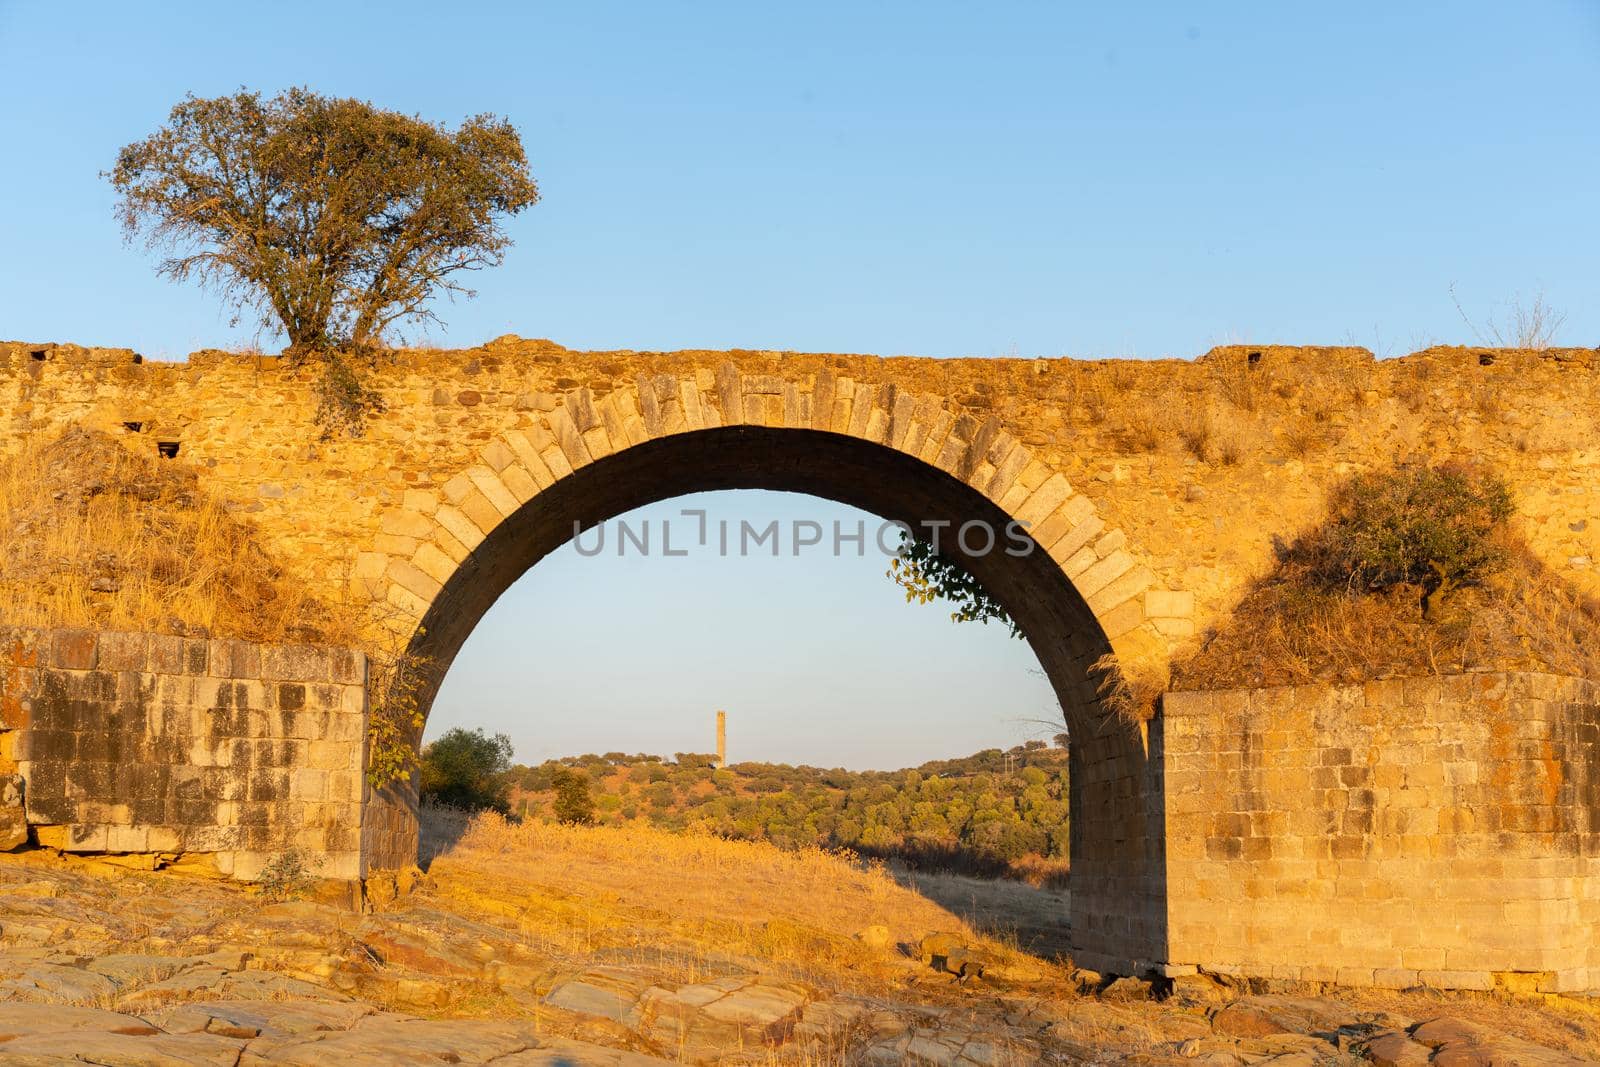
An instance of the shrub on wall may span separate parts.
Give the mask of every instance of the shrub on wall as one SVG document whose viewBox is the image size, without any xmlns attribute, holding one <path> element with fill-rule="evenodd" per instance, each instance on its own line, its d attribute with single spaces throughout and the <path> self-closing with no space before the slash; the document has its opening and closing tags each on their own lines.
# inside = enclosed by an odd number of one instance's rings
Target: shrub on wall
<svg viewBox="0 0 1600 1067">
<path fill-rule="evenodd" d="M 1307 578 L 1326 588 L 1365 592 L 1388 592 L 1404 585 L 1420 589 L 1425 613 L 1431 613 L 1438 600 L 1454 588 L 1479 583 L 1505 566 L 1509 554 L 1501 534 L 1513 510 L 1511 492 L 1503 479 L 1458 465 L 1437 466 L 1404 465 L 1391 469 L 1358 475 L 1337 488 L 1329 498 L 1329 521 L 1293 545 L 1285 561 L 1288 566 L 1303 569 Z"/>
<path fill-rule="evenodd" d="M 1481 670 L 1533 670 L 1600 678 L 1600 606 L 1541 564 L 1511 528 L 1513 498 L 1502 478 L 1460 465 L 1427 466 L 1416 463 L 1359 475 L 1331 492 L 1326 521 L 1279 551 L 1278 567 L 1249 590 L 1227 620 L 1203 636 L 1196 650 L 1173 663 L 1173 689 L 1230 689 L 1320 682 L 1351 683 L 1369 679 Z"/>
</svg>

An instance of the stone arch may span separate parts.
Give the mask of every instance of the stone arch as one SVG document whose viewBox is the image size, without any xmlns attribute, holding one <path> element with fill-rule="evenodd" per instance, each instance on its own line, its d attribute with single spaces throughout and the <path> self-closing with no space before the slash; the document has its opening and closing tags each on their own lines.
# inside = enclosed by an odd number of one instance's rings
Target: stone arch
<svg viewBox="0 0 1600 1067">
<path fill-rule="evenodd" d="M 715 389 L 703 389 L 697 375 L 651 375 L 597 399 L 588 387 L 555 399 L 527 426 L 503 431 L 480 450 L 478 460 L 445 483 L 440 491 L 412 490 L 383 515 L 375 548 L 357 555 L 355 579 L 361 593 L 394 608 L 401 627 L 420 622 L 457 569 L 497 528 L 527 503 L 593 463 L 656 440 L 733 427 L 804 430 L 855 439 L 919 461 L 972 489 L 1004 516 L 1027 524 L 1035 541 L 1084 601 L 1118 655 L 1134 658 L 1166 651 L 1170 623 L 1187 622 L 1192 609 L 1184 599 L 1154 588 L 1151 571 L 1136 561 L 1122 532 L 1107 525 L 1092 502 L 1008 431 L 997 417 L 982 418 L 935 394 L 913 394 L 894 385 L 858 382 L 825 370 L 798 382 L 770 374 L 742 374 L 730 361 L 715 374 Z"/>
<path fill-rule="evenodd" d="M 475 462 L 435 489 L 407 490 L 401 503 L 384 514 L 373 549 L 358 556 L 355 577 L 361 592 L 386 606 L 392 627 L 415 633 L 414 645 L 432 664 L 426 702 L 487 607 L 529 567 L 585 528 L 647 503 L 710 489 L 759 488 L 803 492 L 843 502 L 893 520 L 1024 522 L 1036 546 L 1028 556 L 957 556 L 1018 621 L 1061 700 L 1070 734 L 1074 938 L 1080 964 L 1128 973 L 1163 957 L 1165 912 L 1159 777 L 1144 737 L 1100 713 L 1092 663 L 1109 650 L 1124 656 L 1163 654 L 1167 605 L 1119 531 L 1108 527 L 1093 503 L 993 417 L 981 418 L 942 397 L 841 377 L 825 370 L 795 381 L 778 374 L 745 374 L 728 362 L 713 375 L 650 375 L 598 398 L 588 387 L 543 399 L 541 413 L 526 426 L 504 430 L 481 447 Z"/>
</svg>

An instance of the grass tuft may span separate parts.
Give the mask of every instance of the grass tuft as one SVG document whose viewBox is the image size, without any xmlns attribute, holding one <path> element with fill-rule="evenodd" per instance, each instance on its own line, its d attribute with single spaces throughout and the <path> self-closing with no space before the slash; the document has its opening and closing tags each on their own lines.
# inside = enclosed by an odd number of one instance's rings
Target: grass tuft
<svg viewBox="0 0 1600 1067">
<path fill-rule="evenodd" d="M 107 433 L 77 427 L 50 441 L 30 439 L 0 466 L 0 616 L 8 625 L 154 631 L 267 642 L 354 644 L 358 625 L 352 613 L 312 598 L 262 546 L 253 528 L 204 489 L 195 470 L 180 460 L 135 454 Z"/>
</svg>

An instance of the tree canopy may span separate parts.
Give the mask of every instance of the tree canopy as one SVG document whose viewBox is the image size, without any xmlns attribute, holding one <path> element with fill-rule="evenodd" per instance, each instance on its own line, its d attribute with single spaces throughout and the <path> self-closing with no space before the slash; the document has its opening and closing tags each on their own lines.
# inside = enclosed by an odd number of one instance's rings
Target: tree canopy
<svg viewBox="0 0 1600 1067">
<path fill-rule="evenodd" d="M 239 317 L 250 311 L 285 331 L 293 354 L 325 353 L 376 346 L 394 323 L 437 320 L 429 302 L 440 293 L 474 295 L 459 280 L 461 273 L 500 264 L 510 243 L 500 223 L 538 200 L 519 134 L 507 120 L 486 114 L 468 119 L 455 129 L 360 102 L 295 87 L 267 100 L 252 90 L 214 98 L 187 97 L 171 110 L 167 123 L 146 139 L 124 146 L 108 176 L 120 196 L 118 213 L 129 240 L 141 234 L 168 253 L 158 272 L 177 281 L 193 279 L 221 291 Z M 373 399 L 343 381 L 335 390 L 358 406 Z M 335 358 L 333 374 L 347 365 Z"/>
<path fill-rule="evenodd" d="M 494 810 L 504 814 L 509 812 L 507 773 L 511 767 L 513 744 L 505 734 L 487 735 L 480 729 L 453 728 L 425 747 L 422 754 L 420 789 L 422 796 L 435 802 L 470 810 Z"/>
</svg>

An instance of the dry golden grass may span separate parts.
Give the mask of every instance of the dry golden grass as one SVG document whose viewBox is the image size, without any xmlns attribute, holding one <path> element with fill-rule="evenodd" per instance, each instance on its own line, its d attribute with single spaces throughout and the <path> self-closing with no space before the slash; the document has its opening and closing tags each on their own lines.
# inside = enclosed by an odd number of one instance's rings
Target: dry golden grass
<svg viewBox="0 0 1600 1067">
<path fill-rule="evenodd" d="M 1215 428 L 1209 414 L 1203 411 L 1189 413 L 1181 420 L 1177 430 L 1178 436 L 1184 447 L 1195 459 L 1205 462 L 1212 456 Z"/>
<path fill-rule="evenodd" d="M 1171 676 L 1167 663 L 1137 660 L 1125 663 L 1112 652 L 1097 659 L 1091 666 L 1099 680 L 1098 689 L 1102 707 L 1124 722 L 1133 725 L 1147 722 L 1154 716 L 1160 697 L 1171 685 Z"/>
<path fill-rule="evenodd" d="M 973 929 L 1039 959 L 1054 960 L 1070 954 L 1070 930 L 1065 920 L 1070 907 L 1070 893 L 1063 878 L 1053 879 L 1044 887 L 1009 879 L 983 879 L 957 875 L 906 870 L 895 867 L 895 876 L 900 883 L 962 918 Z"/>
<path fill-rule="evenodd" d="M 137 456 L 108 434 L 76 427 L 53 441 L 30 440 L 0 465 L 0 614 L 8 625 L 150 630 L 266 641 L 351 643 L 357 623 L 348 611 L 313 600 L 260 545 L 251 526 L 228 512 L 181 460 Z"/>
<path fill-rule="evenodd" d="M 1231 361 L 1215 364 L 1212 369 L 1214 388 L 1239 412 L 1254 413 L 1260 405 L 1261 391 L 1259 376 L 1248 363 Z"/>
<path fill-rule="evenodd" d="M 898 945 L 913 945 L 930 932 L 957 931 L 998 961 L 1022 961 L 1019 949 L 983 935 L 950 910 L 903 885 L 883 865 L 863 863 L 848 853 L 813 848 L 787 851 L 770 844 L 668 832 L 637 823 L 614 827 L 584 827 L 535 822 L 513 823 L 491 813 L 474 816 L 425 806 L 423 856 L 429 862 L 429 894 L 454 910 L 509 918 L 530 941 L 564 952 L 646 962 L 693 980 L 724 960 L 755 960 L 784 966 L 819 984 L 871 993 L 903 980 L 906 972 Z M 875 924 L 888 928 L 891 946 L 875 949 L 854 936 Z"/>
<path fill-rule="evenodd" d="M 1508 547 L 1509 566 L 1482 585 L 1452 592 L 1434 619 L 1424 618 L 1420 590 L 1404 586 L 1390 594 L 1356 596 L 1325 593 L 1273 575 L 1259 583 L 1244 597 L 1225 624 L 1208 633 L 1195 651 L 1173 663 L 1173 689 L 1241 688 L 1314 683 L 1351 684 L 1371 679 L 1494 670 L 1528 670 L 1591 678 L 1600 677 L 1600 607 L 1540 564 L 1525 548 L 1514 544 Z"/>
</svg>

